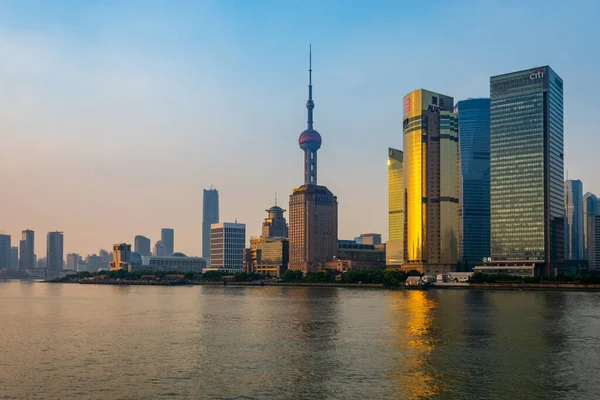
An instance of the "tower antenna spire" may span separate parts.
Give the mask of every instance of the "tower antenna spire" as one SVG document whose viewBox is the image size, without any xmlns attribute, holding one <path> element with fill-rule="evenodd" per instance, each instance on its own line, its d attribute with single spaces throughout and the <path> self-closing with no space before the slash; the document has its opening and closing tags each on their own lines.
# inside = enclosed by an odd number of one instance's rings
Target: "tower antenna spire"
<svg viewBox="0 0 600 400">
<path fill-rule="evenodd" d="M 275 191 L 275 206 L 277 206 L 277 194 Z"/>
<path fill-rule="evenodd" d="M 309 91 L 309 97 L 307 102 L 308 116 L 308 129 L 311 130 L 313 129 L 313 115 L 314 103 L 312 97 L 312 46 L 313 45 L 309 44 L 309 87 L 308 85 Z"/>
</svg>

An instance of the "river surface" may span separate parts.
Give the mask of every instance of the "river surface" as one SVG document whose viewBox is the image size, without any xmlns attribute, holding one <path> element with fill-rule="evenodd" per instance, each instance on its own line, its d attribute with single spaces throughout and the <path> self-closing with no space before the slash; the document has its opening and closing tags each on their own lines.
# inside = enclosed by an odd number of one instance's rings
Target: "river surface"
<svg viewBox="0 0 600 400">
<path fill-rule="evenodd" d="M 0 283 L 0 399 L 406 399 L 600 399 L 600 293 L 454 290 L 396 291 L 339 288 L 277 287 L 163 287 L 57 284 L 11 281 Z"/>
</svg>

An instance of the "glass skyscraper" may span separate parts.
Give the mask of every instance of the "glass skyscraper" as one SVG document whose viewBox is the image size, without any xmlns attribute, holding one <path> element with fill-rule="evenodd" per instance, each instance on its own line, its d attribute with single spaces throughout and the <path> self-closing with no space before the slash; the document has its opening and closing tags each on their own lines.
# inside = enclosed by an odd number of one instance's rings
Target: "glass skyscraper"
<svg viewBox="0 0 600 400">
<path fill-rule="evenodd" d="M 405 216 L 406 229 L 404 270 L 415 270 L 427 274 L 436 274 L 455 270 L 459 257 L 459 168 L 458 127 L 457 117 L 453 114 L 454 102 L 452 97 L 420 89 L 407 94 L 404 98 L 403 138 L 404 160 Z"/>
<path fill-rule="evenodd" d="M 591 238 L 588 235 L 588 229 L 589 217 L 593 218 L 597 213 L 598 203 L 598 199 L 596 195 L 592 193 L 588 192 L 583 196 L 583 228 L 584 236 L 583 240 L 584 244 L 584 259 L 588 260 L 588 251 L 589 245 L 588 243 Z"/>
<path fill-rule="evenodd" d="M 490 77 L 491 106 L 490 141 L 491 245 L 492 261 L 505 261 L 535 264 L 537 274 L 551 275 L 557 269 L 564 266 L 564 178 L 563 155 L 563 81 L 549 66 Z"/>
<path fill-rule="evenodd" d="M 474 266 L 482 263 L 483 258 L 490 257 L 490 120 L 490 98 L 478 98 L 459 101 L 455 107 L 455 112 L 458 116 L 459 128 L 459 138 L 462 182 L 461 211 L 461 232 L 460 259 L 468 264 L 470 270 Z"/>
<path fill-rule="evenodd" d="M 389 234 L 389 240 L 386 244 L 386 265 L 389 267 L 395 267 L 400 268 L 404 260 L 404 196 L 403 173 L 403 152 L 392 148 L 388 148 L 388 212 Z"/>
<path fill-rule="evenodd" d="M 564 198 L 566 215 L 565 222 L 565 260 L 581 260 L 585 259 L 584 254 L 584 239 L 583 222 L 584 218 L 583 213 L 583 186 L 581 180 L 567 180 L 564 185 Z"/>
<path fill-rule="evenodd" d="M 203 190 L 203 210 L 202 233 L 202 256 L 206 261 L 208 266 L 210 265 L 211 253 L 211 225 L 219 222 L 219 199 L 218 190 L 212 188 Z"/>
</svg>

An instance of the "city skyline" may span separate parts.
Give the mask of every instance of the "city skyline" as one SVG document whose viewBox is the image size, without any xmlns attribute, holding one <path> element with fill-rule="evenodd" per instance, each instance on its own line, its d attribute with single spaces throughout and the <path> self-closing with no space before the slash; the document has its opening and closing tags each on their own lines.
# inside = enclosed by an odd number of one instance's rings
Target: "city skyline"
<svg viewBox="0 0 600 400">
<path fill-rule="evenodd" d="M 35 253 L 45 255 L 45 233 L 58 230 L 65 232 L 65 253 L 90 254 L 119 242 L 131 243 L 135 235 L 142 234 L 156 241 L 161 227 L 168 226 L 177 231 L 177 249 L 189 255 L 201 255 L 202 189 L 214 183 L 220 190 L 222 221 L 238 219 L 248 226 L 248 237 L 259 236 L 265 207 L 271 206 L 272 192 L 285 193 L 301 179 L 297 166 L 302 158 L 295 146 L 297 130 L 306 117 L 300 106 L 305 94 L 305 51 L 311 41 L 318 60 L 319 95 L 318 127 L 327 134 L 320 160 L 321 179 L 340 198 L 339 239 L 352 238 L 363 232 L 380 232 L 387 239 L 387 179 L 382 150 L 391 147 L 402 150 L 400 106 L 403 94 L 422 86 L 451 94 L 457 102 L 470 97 L 489 97 L 489 77 L 535 65 L 551 65 L 565 81 L 565 166 L 571 177 L 584 181 L 584 192 L 600 193 L 600 181 L 588 167 L 599 144 L 597 123 L 583 115 L 600 87 L 582 71 L 599 69 L 600 55 L 589 51 L 589 43 L 600 34 L 592 19 L 600 7 L 592 2 L 559 12 L 544 9 L 538 21 L 525 17 L 535 10 L 532 5 L 473 5 L 467 19 L 497 18 L 495 29 L 478 22 L 470 31 L 457 31 L 454 39 L 475 41 L 459 50 L 461 56 L 446 61 L 447 70 L 438 70 L 437 65 L 412 66 L 403 62 L 401 41 L 415 25 L 401 7 L 386 2 L 366 11 L 355 5 L 344 11 L 345 22 L 334 21 L 339 10 L 332 4 L 317 5 L 323 13 L 309 22 L 317 28 L 306 35 L 304 7 L 292 18 L 287 6 L 273 4 L 273 16 L 282 16 L 289 25 L 255 18 L 267 2 L 246 15 L 229 8 L 230 16 L 217 6 L 148 6 L 137 17 L 126 4 L 117 10 L 79 5 L 66 13 L 52 12 L 45 4 L 34 10 L 14 3 L 0 5 L 2 28 L 0 51 L 7 63 L 0 67 L 0 83 L 6 86 L 0 130 L 11 133 L 0 151 L 0 165 L 7 190 L 0 226 L 17 244 L 22 229 L 36 230 Z M 465 22 L 464 6 L 423 6 L 422 17 L 442 22 L 424 36 L 430 50 L 450 55 L 433 37 Z M 574 26 L 568 33 L 548 32 L 549 38 L 532 47 L 528 37 L 543 25 L 559 21 Z M 108 190 L 115 176 L 131 176 L 127 184 L 130 195 L 113 205 Z M 471 37 L 488 36 L 504 29 L 508 35 L 494 35 L 495 51 L 490 50 L 488 42 Z M 158 18 L 158 26 L 148 24 L 164 7 L 180 26 L 165 18 Z M 369 220 L 358 224 L 354 216 L 366 210 L 375 210 Z M 270 176 L 262 182 L 248 179 L 243 166 L 248 164 L 254 176 Z M 236 44 L 249 29 L 255 33 L 247 39 L 248 49 Z M 355 182 L 360 180 L 369 196 L 355 195 Z M 317 26 L 328 19 L 337 30 Z M 360 100 L 361 113 L 356 118 L 351 112 Z M 281 28 L 281 38 L 264 37 Z M 262 115 L 261 129 L 255 129 L 256 115 Z M 175 46 L 179 34 L 187 34 L 186 40 Z M 209 30 L 223 34 L 207 40 Z M 166 54 L 170 63 L 150 54 Z M 264 151 L 270 158 L 252 158 Z M 208 43 L 196 47 L 199 36 Z M 169 179 L 156 178 L 168 170 Z M 560 55 L 554 48 L 565 45 Z M 105 34 L 110 27 L 119 33 Z M 150 41 L 144 36 L 154 30 Z"/>
</svg>

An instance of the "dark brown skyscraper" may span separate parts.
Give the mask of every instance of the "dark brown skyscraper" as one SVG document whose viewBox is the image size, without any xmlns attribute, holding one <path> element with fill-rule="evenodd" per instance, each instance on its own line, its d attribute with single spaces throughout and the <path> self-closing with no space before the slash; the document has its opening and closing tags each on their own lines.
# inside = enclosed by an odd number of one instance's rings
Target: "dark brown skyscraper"
<svg viewBox="0 0 600 400">
<path fill-rule="evenodd" d="M 314 103 L 312 99 L 312 75 L 311 62 L 309 62 L 309 98 L 306 105 L 308 112 L 308 128 L 299 136 L 299 146 L 305 152 L 304 163 L 304 185 L 295 189 L 290 197 L 289 248 L 289 269 L 301 271 L 306 274 L 321 271 L 327 261 L 331 261 L 337 252 L 337 199 L 330 190 L 323 186 L 317 185 L 317 151 L 320 147 L 322 142 L 321 136 L 313 127 L 313 115 Z"/>
</svg>

